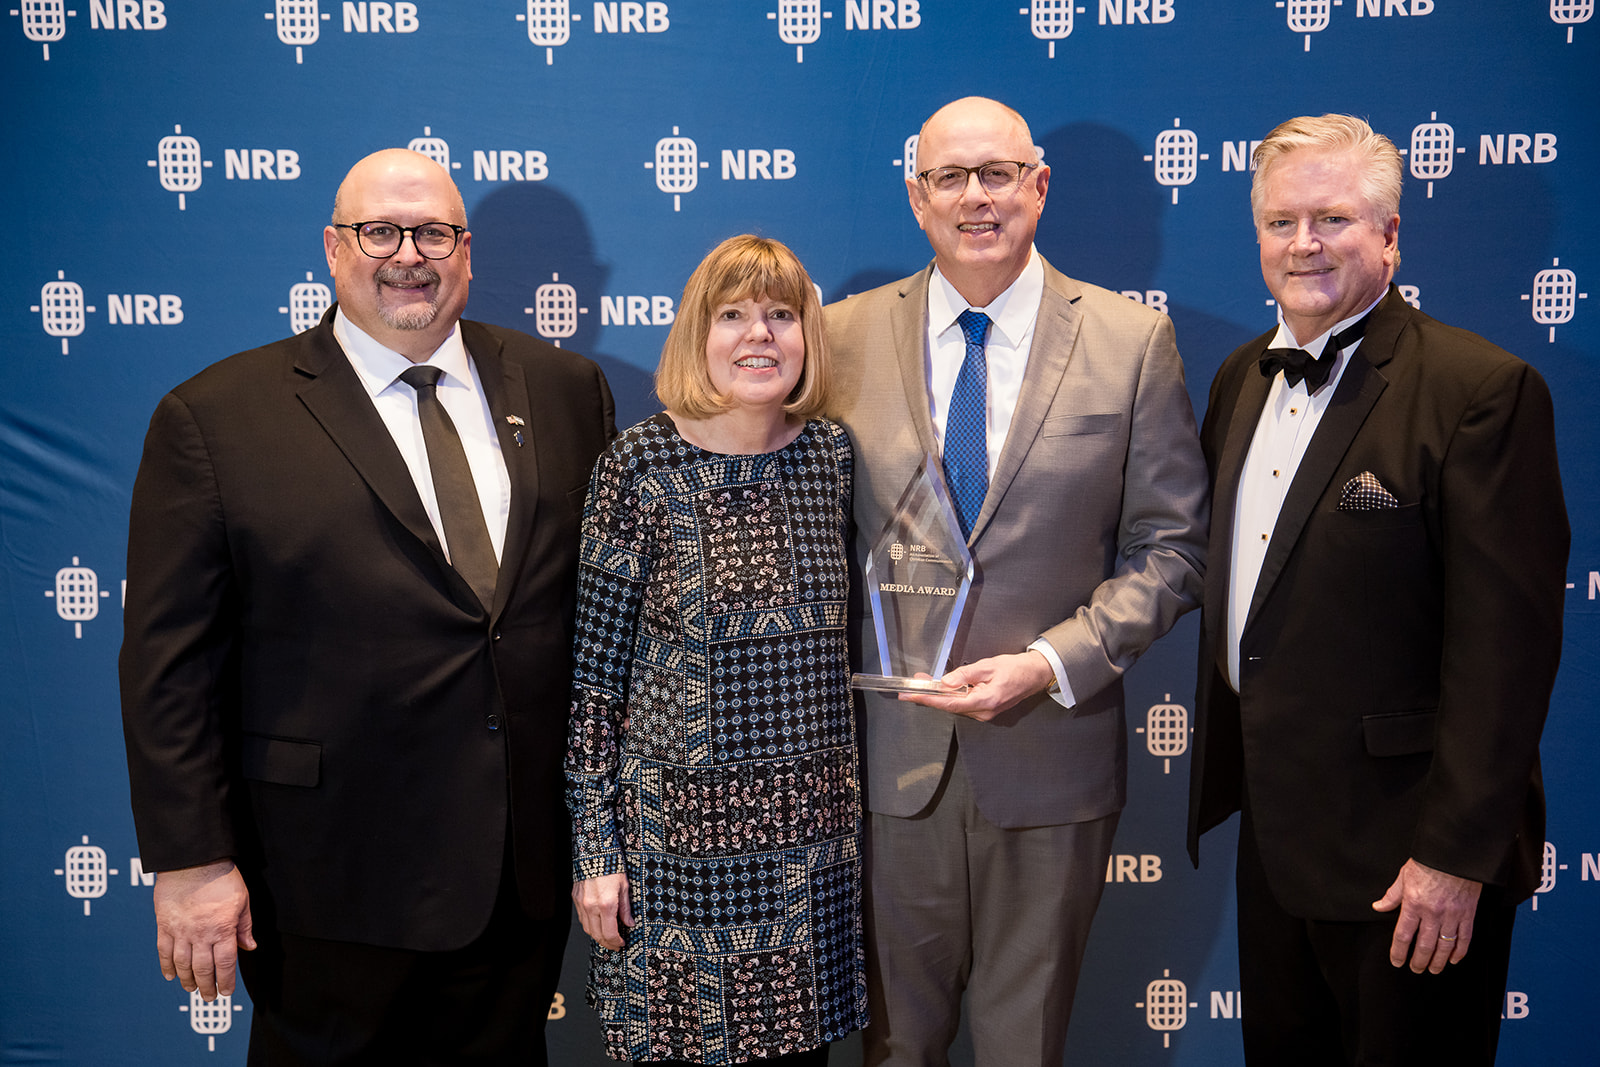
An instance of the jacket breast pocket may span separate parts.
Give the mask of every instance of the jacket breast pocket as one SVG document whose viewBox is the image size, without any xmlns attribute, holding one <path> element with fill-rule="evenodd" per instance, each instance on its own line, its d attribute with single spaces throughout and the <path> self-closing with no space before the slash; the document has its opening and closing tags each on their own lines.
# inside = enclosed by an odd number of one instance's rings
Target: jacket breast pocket
<svg viewBox="0 0 1600 1067">
<path fill-rule="evenodd" d="M 1057 437 L 1109 433 L 1117 431 L 1121 424 L 1123 415 L 1119 412 L 1098 413 L 1054 416 L 1044 419 L 1039 433 L 1043 437 Z"/>
<path fill-rule="evenodd" d="M 1401 756 L 1433 751 L 1435 741 L 1436 709 L 1366 715 L 1361 718 L 1366 750 L 1370 756 L 1381 757 Z"/>
<path fill-rule="evenodd" d="M 321 744 L 315 742 L 245 734 L 242 739 L 242 762 L 244 774 L 247 779 L 276 784 L 311 788 L 319 785 L 320 779 Z"/>
</svg>

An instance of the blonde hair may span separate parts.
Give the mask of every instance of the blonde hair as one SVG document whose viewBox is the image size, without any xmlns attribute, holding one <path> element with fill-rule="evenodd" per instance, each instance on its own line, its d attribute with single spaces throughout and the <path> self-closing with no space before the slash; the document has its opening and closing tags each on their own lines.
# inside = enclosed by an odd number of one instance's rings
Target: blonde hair
<svg viewBox="0 0 1600 1067">
<path fill-rule="evenodd" d="M 828 403 L 831 375 L 820 300 L 813 282 L 793 252 L 777 240 L 744 233 L 723 241 L 702 260 L 688 280 L 655 374 L 655 393 L 669 411 L 695 418 L 706 418 L 729 410 L 732 402 L 712 387 L 705 350 L 716 308 L 734 301 L 764 297 L 791 305 L 799 315 L 804 343 L 804 363 L 798 383 L 784 403 L 785 413 L 804 419 L 823 413 Z"/>
<path fill-rule="evenodd" d="M 1374 220 L 1383 226 L 1398 213 L 1402 184 L 1402 167 L 1400 154 L 1390 139 L 1374 131 L 1366 121 L 1354 116 L 1338 114 L 1326 114 L 1319 117 L 1303 116 L 1285 121 L 1272 130 L 1253 152 L 1252 158 L 1255 169 L 1251 192 L 1252 213 L 1258 224 L 1261 216 L 1265 180 L 1274 165 L 1291 152 L 1302 149 L 1330 152 L 1348 152 L 1357 156 L 1361 164 L 1361 197 L 1378 217 Z"/>
</svg>

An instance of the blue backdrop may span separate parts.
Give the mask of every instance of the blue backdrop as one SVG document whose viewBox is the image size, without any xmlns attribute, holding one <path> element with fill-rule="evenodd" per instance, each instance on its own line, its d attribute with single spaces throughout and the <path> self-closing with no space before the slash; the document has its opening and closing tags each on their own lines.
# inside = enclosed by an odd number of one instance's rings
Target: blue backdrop
<svg viewBox="0 0 1600 1067">
<path fill-rule="evenodd" d="M 1502 1043 L 1503 1063 L 1592 1062 L 1600 901 L 1600 785 L 1585 774 L 1600 737 L 1591 709 L 1600 672 L 1595 596 L 1600 595 L 1600 444 L 1591 422 L 1600 394 L 1597 197 L 1600 23 L 1591 0 L 676 0 L 664 2 L 234 0 L 12 0 L 0 6 L 1 196 L 15 240 L 0 285 L 0 799 L 0 1064 L 242 1064 L 248 998 L 203 1010 L 156 970 L 150 896 L 129 817 L 115 682 L 129 493 L 149 415 L 163 391 L 218 358 L 304 328 L 330 295 L 320 237 L 338 180 L 360 155 L 407 143 L 447 163 L 464 193 L 473 229 L 476 277 L 468 315 L 538 333 L 599 359 L 616 389 L 623 425 L 654 411 L 648 378 L 689 270 L 724 235 L 754 229 L 794 246 L 830 300 L 915 271 L 931 254 L 905 203 L 907 142 L 934 107 L 968 92 L 1000 97 L 1025 113 L 1055 175 L 1037 244 L 1057 267 L 1168 311 L 1175 321 L 1197 411 L 1221 358 L 1275 321 L 1256 258 L 1247 200 L 1251 143 L 1288 115 L 1339 110 L 1364 115 L 1408 153 L 1399 283 L 1428 314 L 1478 332 L 1536 364 L 1554 388 L 1573 542 L 1563 666 L 1543 748 L 1551 807 L 1543 889 L 1520 913 Z M 1195 626 L 1191 615 L 1130 676 L 1131 788 L 1069 1040 L 1074 1063 L 1231 1064 L 1240 1059 L 1231 890 L 1233 827 L 1212 832 L 1198 873 L 1182 852 Z M 597 1022 L 582 1002 L 583 939 L 576 934 L 550 1032 L 557 1064 L 602 1063 Z"/>
</svg>

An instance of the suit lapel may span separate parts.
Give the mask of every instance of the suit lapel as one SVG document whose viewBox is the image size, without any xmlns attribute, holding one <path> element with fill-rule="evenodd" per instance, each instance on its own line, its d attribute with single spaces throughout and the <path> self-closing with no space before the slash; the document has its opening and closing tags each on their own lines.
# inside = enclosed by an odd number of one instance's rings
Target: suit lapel
<svg viewBox="0 0 1600 1067">
<path fill-rule="evenodd" d="M 539 485 L 535 428 L 523 366 L 502 358 L 502 343 L 478 323 L 462 321 L 463 342 L 477 369 L 479 380 L 484 390 L 510 481 L 510 506 L 492 617 L 502 611 L 522 564 L 521 550 L 529 543 L 534 522 Z"/>
<path fill-rule="evenodd" d="M 1396 341 L 1406 316 L 1399 310 L 1405 306 L 1392 287 L 1369 324 L 1366 338 L 1353 356 L 1291 482 L 1272 534 L 1245 623 L 1247 628 L 1288 561 L 1300 535 L 1354 439 L 1389 382 L 1378 369 L 1392 358 Z"/>
<path fill-rule="evenodd" d="M 309 335 L 306 349 L 296 358 L 296 370 L 309 379 L 299 390 L 300 399 L 382 503 L 406 529 L 428 546 L 442 567 L 452 572 L 407 466 L 387 428 L 335 338 L 332 327 L 333 308 Z"/>
<path fill-rule="evenodd" d="M 911 278 L 910 284 L 899 292 L 900 299 L 890 312 L 891 338 L 911 418 L 923 453 L 938 458 L 940 451 L 931 418 L 929 387 L 926 374 L 927 296 L 932 266 Z M 942 465 L 929 474 L 943 478 Z"/>
<path fill-rule="evenodd" d="M 1080 295 L 1070 281 L 1044 262 L 1044 286 L 1020 392 L 1006 439 L 989 484 L 984 503 L 974 524 L 972 541 L 976 541 L 995 514 L 1007 490 L 1018 474 L 1040 431 L 1061 386 L 1083 320 L 1073 305 Z"/>
</svg>

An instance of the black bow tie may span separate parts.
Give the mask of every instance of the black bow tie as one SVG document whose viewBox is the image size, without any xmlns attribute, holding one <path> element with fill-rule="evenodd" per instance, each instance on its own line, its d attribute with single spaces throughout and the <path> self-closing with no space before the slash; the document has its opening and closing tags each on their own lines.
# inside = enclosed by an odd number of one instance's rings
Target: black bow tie
<svg viewBox="0 0 1600 1067">
<path fill-rule="evenodd" d="M 1329 379 L 1339 352 L 1363 336 L 1369 315 L 1362 318 L 1341 332 L 1333 336 L 1326 345 L 1320 358 L 1313 357 L 1306 350 L 1298 348 L 1282 348 L 1268 349 L 1259 361 L 1262 376 L 1270 378 L 1282 369 L 1287 384 L 1292 387 L 1304 379 L 1308 393 L 1315 394 Z"/>
</svg>

